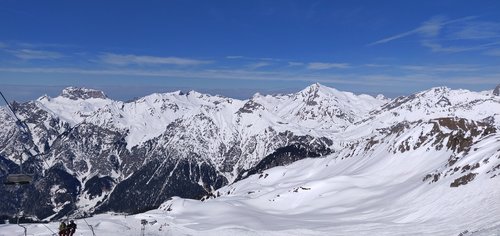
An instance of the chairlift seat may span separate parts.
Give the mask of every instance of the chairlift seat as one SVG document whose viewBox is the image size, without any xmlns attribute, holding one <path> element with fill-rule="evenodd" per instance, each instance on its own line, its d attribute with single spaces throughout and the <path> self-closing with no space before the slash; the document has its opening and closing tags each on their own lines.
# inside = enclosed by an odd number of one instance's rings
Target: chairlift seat
<svg viewBox="0 0 500 236">
<path fill-rule="evenodd" d="M 29 184 L 32 182 L 33 178 L 31 175 L 23 174 L 9 174 L 6 179 L 4 183 L 6 185 L 20 185 Z"/>
</svg>

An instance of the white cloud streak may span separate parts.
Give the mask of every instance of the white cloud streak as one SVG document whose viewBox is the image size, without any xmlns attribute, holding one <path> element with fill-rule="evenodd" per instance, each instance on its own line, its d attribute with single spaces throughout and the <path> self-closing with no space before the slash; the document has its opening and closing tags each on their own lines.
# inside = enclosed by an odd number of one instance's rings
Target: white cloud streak
<svg viewBox="0 0 500 236">
<path fill-rule="evenodd" d="M 265 62 L 256 62 L 258 63 L 254 63 L 247 66 L 248 68 L 253 69 L 257 69 L 262 67 L 266 67 L 272 65 L 271 63 Z"/>
<path fill-rule="evenodd" d="M 256 57 L 238 56 L 227 56 L 224 58 L 232 60 L 244 60 L 261 61 L 272 61 L 277 62 L 284 61 L 284 59 L 275 58 L 265 57 Z"/>
<path fill-rule="evenodd" d="M 470 16 L 447 21 L 442 17 L 438 16 L 424 22 L 418 27 L 409 31 L 405 32 L 392 36 L 370 43 L 368 46 L 372 46 L 385 43 L 412 35 L 419 34 L 425 37 L 434 37 L 438 35 L 441 30 L 443 26 L 459 22 L 468 21 L 477 18 L 476 16 Z"/>
<path fill-rule="evenodd" d="M 305 64 L 301 62 L 288 62 L 288 66 L 294 67 L 297 66 L 304 66 Z"/>
<path fill-rule="evenodd" d="M 442 17 L 436 17 L 424 22 L 418 27 L 412 30 L 379 40 L 367 45 L 370 46 L 387 43 L 392 41 L 412 35 L 416 35 L 420 36 L 420 45 L 431 50 L 432 52 L 445 53 L 457 53 L 471 51 L 485 51 L 482 55 L 495 55 L 496 51 L 493 49 L 497 49 L 500 44 L 500 23 L 495 22 L 477 21 L 475 15 L 451 20 L 446 20 Z M 489 52 L 484 50 L 490 50 Z"/>
<path fill-rule="evenodd" d="M 245 57 L 242 56 L 226 56 L 226 59 L 241 59 Z"/>
<path fill-rule="evenodd" d="M 474 40 L 491 39 L 500 38 L 500 23 L 494 22 L 475 21 L 473 22 L 467 22 L 463 24 L 463 25 L 450 35 L 450 38 L 454 40 Z"/>
<path fill-rule="evenodd" d="M 308 63 L 307 68 L 311 70 L 317 70 L 336 69 L 345 69 L 350 68 L 350 65 L 347 63 L 333 63 L 315 62 L 310 62 L 312 63 Z"/>
<path fill-rule="evenodd" d="M 25 49 L 22 49 L 18 50 L 6 50 L 9 52 L 16 57 L 17 57 L 24 60 L 44 60 L 42 59 L 50 60 L 62 58 L 64 57 L 64 55 L 58 52 L 51 51 L 37 50 Z"/>
<path fill-rule="evenodd" d="M 389 37 L 373 42 L 367 45 L 370 46 L 374 46 L 374 45 L 386 43 L 397 39 L 412 35 L 419 32 L 419 28 L 416 29 L 402 33 Z"/>
<path fill-rule="evenodd" d="M 128 54 L 124 55 L 120 54 L 106 53 L 99 57 L 101 61 L 105 63 L 114 65 L 123 66 L 134 64 L 139 65 L 147 65 L 162 64 L 184 66 L 189 66 L 207 64 L 212 63 L 212 61 L 200 60 L 184 58 L 174 57 L 165 57 L 149 56 Z"/>
<path fill-rule="evenodd" d="M 475 72 L 480 71 L 486 69 L 483 67 L 474 65 L 460 64 L 452 64 L 450 65 L 405 65 L 399 66 L 400 69 L 407 70 L 422 72 L 444 72 L 442 73 L 451 72 Z"/>
<path fill-rule="evenodd" d="M 431 49 L 431 51 L 436 52 L 455 53 L 459 52 L 472 51 L 487 49 L 493 46 L 500 45 L 500 42 L 494 42 L 488 43 L 472 46 L 466 47 L 452 46 L 446 47 L 441 44 L 431 40 L 422 40 L 421 42 L 422 46 L 424 46 Z"/>
</svg>

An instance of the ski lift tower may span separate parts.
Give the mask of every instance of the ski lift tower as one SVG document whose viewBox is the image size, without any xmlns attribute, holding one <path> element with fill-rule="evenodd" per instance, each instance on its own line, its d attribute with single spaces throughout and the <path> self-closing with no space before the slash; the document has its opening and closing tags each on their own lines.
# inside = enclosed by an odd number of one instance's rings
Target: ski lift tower
<svg viewBox="0 0 500 236">
<path fill-rule="evenodd" d="M 142 224 L 141 229 L 141 236 L 144 236 L 145 234 L 145 226 L 147 225 L 148 221 L 145 219 L 141 219 L 141 226 Z"/>
</svg>

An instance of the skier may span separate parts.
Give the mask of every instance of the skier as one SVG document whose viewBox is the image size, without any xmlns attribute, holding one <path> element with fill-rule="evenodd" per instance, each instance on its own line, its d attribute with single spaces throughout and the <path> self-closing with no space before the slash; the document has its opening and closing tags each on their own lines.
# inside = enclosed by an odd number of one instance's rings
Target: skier
<svg viewBox="0 0 500 236">
<path fill-rule="evenodd" d="M 63 221 L 61 221 L 61 224 L 59 226 L 59 236 L 65 236 L 66 234 L 67 227 L 65 222 Z"/>
<path fill-rule="evenodd" d="M 75 224 L 73 220 L 71 220 L 69 225 L 68 226 L 68 232 L 67 230 L 68 234 L 66 235 L 73 236 L 75 232 L 77 227 L 76 222 Z"/>
</svg>

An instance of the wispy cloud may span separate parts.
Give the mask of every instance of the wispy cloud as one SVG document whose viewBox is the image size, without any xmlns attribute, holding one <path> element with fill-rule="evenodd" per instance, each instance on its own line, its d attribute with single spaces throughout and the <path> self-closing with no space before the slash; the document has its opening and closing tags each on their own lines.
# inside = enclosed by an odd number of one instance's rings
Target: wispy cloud
<svg viewBox="0 0 500 236">
<path fill-rule="evenodd" d="M 490 48 L 494 46 L 500 45 L 500 41 L 496 42 L 487 43 L 474 45 L 470 46 L 444 46 L 441 44 L 435 41 L 427 40 L 422 40 L 421 42 L 423 46 L 429 48 L 434 52 L 442 52 L 453 53 L 469 51 L 475 51 L 482 50 Z"/>
<path fill-rule="evenodd" d="M 488 50 L 484 52 L 484 55 L 493 56 L 500 56 L 500 49 L 491 49 L 493 50 Z"/>
<path fill-rule="evenodd" d="M 390 65 L 383 64 L 379 64 L 370 63 L 362 65 L 368 67 L 373 68 L 378 68 L 389 67 Z"/>
<path fill-rule="evenodd" d="M 300 66 L 306 65 L 304 63 L 300 62 L 294 62 L 290 61 L 289 63 L 288 61 L 288 66 L 293 66 L 291 67 Z"/>
<path fill-rule="evenodd" d="M 307 68 L 313 70 L 319 70 L 334 69 L 332 68 L 339 69 L 343 69 L 350 68 L 350 65 L 347 63 L 333 63 L 315 62 L 311 62 L 310 64 L 309 62 Z"/>
<path fill-rule="evenodd" d="M 241 59 L 245 57 L 242 56 L 226 56 L 226 59 Z"/>
<path fill-rule="evenodd" d="M 409 31 L 394 35 L 368 44 L 368 46 L 373 46 L 379 44 L 387 43 L 394 40 L 413 35 L 419 34 L 425 37 L 436 37 L 444 26 L 455 23 L 460 22 L 471 20 L 477 18 L 476 16 L 470 16 L 451 20 L 447 20 L 441 16 L 436 16 L 427 21 L 424 22 L 418 27 Z"/>
<path fill-rule="evenodd" d="M 447 47 L 442 45 L 442 44 L 432 40 L 422 40 L 421 43 L 421 45 L 430 49 L 431 49 L 432 52 L 437 52 L 454 53 L 468 51 L 476 50 L 476 47 L 465 47 L 453 46 L 449 46 Z"/>
<path fill-rule="evenodd" d="M 236 55 L 230 55 L 232 56 L 228 56 L 224 57 L 227 59 L 236 60 L 244 60 L 261 61 L 272 61 L 277 62 L 284 61 L 284 59 L 275 58 L 267 57 L 251 57 Z"/>
<path fill-rule="evenodd" d="M 415 29 L 402 33 L 389 37 L 373 42 L 368 44 L 368 46 L 374 46 L 374 45 L 386 43 L 394 40 L 398 39 L 415 34 L 420 32 L 420 29 L 418 28 L 416 29 Z"/>
<path fill-rule="evenodd" d="M 415 73 L 426 74 L 432 74 L 436 75 L 438 72 L 442 77 L 447 78 L 450 73 L 461 72 L 469 72 L 474 73 L 479 71 L 484 72 L 497 71 L 496 67 L 476 64 L 363 64 L 362 66 L 367 68 L 371 68 L 371 71 L 377 71 L 377 69 L 383 69 L 378 71 L 384 71 L 413 74 Z"/>
<path fill-rule="evenodd" d="M 107 64 L 111 64 L 115 65 L 124 66 L 133 64 L 140 65 L 164 64 L 184 66 L 195 65 L 199 65 L 212 63 L 212 61 L 191 59 L 187 58 L 171 57 L 163 57 L 151 56 L 139 55 L 127 54 L 125 55 L 121 54 L 105 53 L 99 57 L 101 61 Z"/>
<path fill-rule="evenodd" d="M 453 64 L 449 65 L 406 65 L 398 66 L 400 69 L 416 71 L 421 72 L 476 72 L 484 69 L 484 67 L 479 66 L 475 65 L 461 64 Z"/>
<path fill-rule="evenodd" d="M 476 40 L 491 39 L 500 38 L 500 23 L 494 22 L 476 21 L 471 22 L 466 22 L 458 27 L 454 29 L 449 38 L 453 40 Z"/>
<path fill-rule="evenodd" d="M 344 75 L 336 75 L 332 74 L 324 75 L 299 74 L 295 73 L 268 71 L 242 70 L 232 70 L 228 69 L 220 70 L 168 70 L 160 69 L 156 70 L 134 69 L 91 69 L 69 68 L 47 68 L 37 67 L 21 68 L 13 67 L 9 68 L 5 67 L 0 67 L 0 72 L 42 74 L 40 73 L 53 74 L 87 75 L 104 76 L 114 75 L 123 76 L 159 77 L 168 78 L 173 78 L 177 79 L 182 78 L 236 80 L 274 81 L 296 81 L 317 82 L 347 84 L 371 84 L 371 82 L 350 79 Z"/>
<path fill-rule="evenodd" d="M 271 63 L 267 62 L 256 62 L 258 63 L 249 64 L 247 67 L 251 69 L 257 69 L 262 67 L 266 67 L 272 65 Z"/>
<path fill-rule="evenodd" d="M 52 51 L 38 50 L 24 49 L 21 49 L 17 50 L 5 50 L 10 53 L 14 56 L 24 60 L 40 60 L 47 59 L 49 60 L 62 58 L 65 56 L 64 55 L 58 52 Z"/>
<path fill-rule="evenodd" d="M 20 59 L 25 60 L 52 60 L 67 57 L 67 54 L 63 53 L 59 50 L 47 50 L 46 48 L 52 47 L 53 48 L 60 48 L 64 46 L 57 44 L 37 44 L 20 42 L 14 41 L 10 41 L 6 42 L 0 41 L 0 50 Z"/>
<path fill-rule="evenodd" d="M 37 43 L 19 42 L 15 42 L 11 43 L 16 47 L 23 48 L 37 49 L 56 48 L 62 49 L 63 48 L 74 48 L 78 46 L 74 45 L 57 43 Z"/>
<path fill-rule="evenodd" d="M 473 84 L 492 85 L 497 85 L 500 74 L 492 74 L 473 76 L 475 75 L 459 76 L 455 76 L 451 78 L 447 78 L 440 76 L 436 76 L 425 74 L 414 73 L 412 74 L 399 75 L 397 76 L 384 74 L 380 74 L 362 75 L 356 78 L 362 81 L 369 82 L 380 85 L 380 83 L 391 84 L 398 84 L 407 85 L 408 83 L 412 83 L 417 85 L 423 85 L 426 87 L 430 86 L 451 85 L 469 85 Z"/>
<path fill-rule="evenodd" d="M 401 38 L 417 34 L 420 45 L 431 50 L 432 52 L 449 53 L 457 53 L 461 52 L 486 50 L 496 48 L 500 43 L 500 23 L 496 22 L 478 21 L 476 16 L 471 16 L 450 20 L 438 15 L 424 22 L 418 27 L 412 30 L 389 37 L 373 42 L 367 45 L 372 46 L 387 43 Z"/>
</svg>

